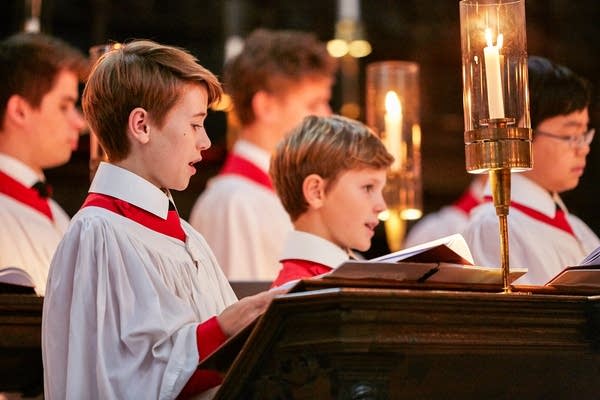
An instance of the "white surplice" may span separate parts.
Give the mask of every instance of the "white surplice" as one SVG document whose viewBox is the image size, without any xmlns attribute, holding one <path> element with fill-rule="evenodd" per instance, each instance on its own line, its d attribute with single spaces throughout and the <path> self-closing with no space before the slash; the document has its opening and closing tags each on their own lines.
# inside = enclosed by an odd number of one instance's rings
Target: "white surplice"
<svg viewBox="0 0 600 400">
<path fill-rule="evenodd" d="M 263 280 L 272 281 L 276 277 L 280 267 L 279 260 L 286 234 L 293 230 L 293 224 L 275 192 L 245 177 L 231 174 L 222 174 L 212 178 L 207 187 L 196 202 L 190 214 L 190 222 L 206 239 L 229 280 Z M 249 161 L 267 174 L 269 166 L 270 154 L 246 141 L 238 140 L 232 151 L 237 155 Z"/>
<path fill-rule="evenodd" d="M 237 299 L 203 238 L 186 221 L 181 222 L 188 239 L 184 242 L 149 229 L 131 220 L 103 208 L 90 206 L 82 209 L 75 216 L 52 261 L 44 306 L 42 329 L 42 345 L 44 368 L 45 399 L 173 399 L 178 395 L 196 368 L 199 358 L 196 337 L 198 323 L 218 314 Z M 113 165 L 101 163 L 89 191 L 122 199 L 164 219 L 168 211 L 168 197 L 159 189 L 138 176 Z"/>
<path fill-rule="evenodd" d="M 404 244 L 405 248 L 411 247 L 457 233 L 461 233 L 468 224 L 471 210 L 482 202 L 484 186 L 475 178 L 470 184 L 467 190 L 458 201 L 459 204 L 464 199 L 467 199 L 462 208 L 457 203 L 444 206 L 439 210 L 428 214 L 416 223 L 408 232 Z"/>
<path fill-rule="evenodd" d="M 573 231 L 574 235 L 534 218 L 511 206 L 508 218 L 509 242 L 509 266 L 514 267 L 528 268 L 528 272 L 513 283 L 524 284 L 543 285 L 564 268 L 568 266 L 578 265 L 588 253 L 600 245 L 600 241 L 594 232 L 581 220 L 567 211 L 557 194 L 553 195 L 526 177 L 517 173 L 511 176 L 511 200 L 541 213 L 550 218 L 555 216 L 556 208 L 555 201 L 562 208 Z M 494 206 L 490 201 L 474 209 L 471 214 L 471 219 L 463 235 L 468 244 L 477 265 L 486 266 L 500 266 L 500 245 L 498 221 Z M 485 194 L 490 194 L 489 184 Z"/>
<path fill-rule="evenodd" d="M 50 262 L 55 251 L 69 224 L 69 217 L 59 205 L 51 199 L 48 200 L 53 220 L 29 206 L 22 203 L 7 195 L 0 193 L 0 268 L 11 266 L 20 268 L 26 271 L 31 277 L 35 286 L 36 294 L 44 296 Z M 44 179 L 20 161 L 0 153 L 0 170 L 15 180 L 27 187 L 31 187 L 35 182 Z"/>
</svg>

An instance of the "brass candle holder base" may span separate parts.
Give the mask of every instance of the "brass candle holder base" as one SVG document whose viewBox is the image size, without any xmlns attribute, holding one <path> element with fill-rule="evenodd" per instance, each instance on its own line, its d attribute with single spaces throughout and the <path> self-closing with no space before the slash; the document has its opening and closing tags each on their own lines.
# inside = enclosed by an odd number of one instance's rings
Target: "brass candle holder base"
<svg viewBox="0 0 600 400">
<path fill-rule="evenodd" d="M 474 173 L 489 172 L 490 184 L 494 204 L 499 221 L 500 253 L 503 282 L 503 293 L 510 293 L 511 289 L 509 281 L 510 268 L 509 263 L 508 217 L 511 198 L 511 172 L 528 170 L 532 168 L 531 151 L 532 130 L 528 128 L 521 128 L 513 127 L 514 119 L 506 118 L 487 120 L 487 126 L 476 130 L 465 132 L 465 146 L 467 171 Z"/>
<path fill-rule="evenodd" d="M 508 229 L 508 222 L 507 218 L 509 213 L 511 180 L 511 170 L 506 168 L 504 169 L 489 170 L 490 185 L 492 190 L 492 195 L 497 215 L 499 219 L 500 251 L 501 263 L 503 282 L 503 292 L 507 293 L 511 292 L 509 280 L 510 267 L 509 266 L 509 252 Z"/>
</svg>

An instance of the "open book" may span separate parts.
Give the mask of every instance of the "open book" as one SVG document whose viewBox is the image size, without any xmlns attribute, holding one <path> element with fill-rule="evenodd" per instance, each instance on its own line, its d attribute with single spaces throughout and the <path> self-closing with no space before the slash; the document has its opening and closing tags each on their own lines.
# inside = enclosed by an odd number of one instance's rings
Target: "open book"
<svg viewBox="0 0 600 400">
<path fill-rule="evenodd" d="M 366 261 L 347 261 L 329 273 L 322 276 L 323 279 L 362 279 L 400 281 L 445 283 L 468 284 L 502 284 L 502 272 L 500 267 L 488 267 L 474 266 L 473 258 L 466 242 L 460 233 L 449 236 Z M 521 268 L 511 268 L 509 276 L 509 283 L 525 274 L 528 270 Z"/>
<path fill-rule="evenodd" d="M 595 249 L 583 259 L 580 263 L 581 266 L 589 266 L 591 265 L 596 266 L 600 266 L 600 247 L 598 247 Z"/>
<path fill-rule="evenodd" d="M 600 265 L 582 265 L 569 267 L 564 269 L 549 281 L 544 286 L 563 287 L 575 287 L 600 289 Z"/>
<path fill-rule="evenodd" d="M 379 257 L 372 259 L 371 262 L 392 262 L 407 261 L 427 263 L 432 262 L 442 262 L 470 265 L 474 264 L 473 258 L 466 242 L 461 234 L 455 234 L 421 244 Z"/>
<path fill-rule="evenodd" d="M 8 267 L 0 268 L 0 293 L 34 293 L 34 285 L 32 277 L 24 270 L 17 267 L 10 266 Z"/>
<path fill-rule="evenodd" d="M 546 286 L 561 287 L 575 287 L 600 289 L 600 247 L 597 248 L 581 261 L 580 265 L 567 267 L 546 283 Z"/>
</svg>

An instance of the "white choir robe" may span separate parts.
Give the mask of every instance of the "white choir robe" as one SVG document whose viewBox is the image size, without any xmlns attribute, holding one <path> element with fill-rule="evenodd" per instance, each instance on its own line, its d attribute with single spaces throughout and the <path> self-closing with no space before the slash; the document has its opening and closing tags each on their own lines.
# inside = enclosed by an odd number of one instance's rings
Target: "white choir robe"
<svg viewBox="0 0 600 400">
<path fill-rule="evenodd" d="M 24 269 L 32 278 L 36 293 L 41 296 L 45 295 L 46 282 L 50 263 L 55 251 L 69 224 L 69 217 L 61 207 L 53 200 L 49 198 L 49 204 L 53 217 L 53 221 L 31 207 L 20 202 L 7 195 L 0 193 L 0 268 L 12 266 Z M 0 170 L 27 187 L 31 187 L 35 182 L 41 179 L 36 173 L 16 159 L 0 154 Z"/>
<path fill-rule="evenodd" d="M 414 246 L 454 234 L 462 232 L 468 224 L 470 213 L 474 207 L 482 203 L 483 193 L 485 186 L 480 179 L 474 178 L 465 192 L 454 204 L 445 206 L 440 209 L 425 216 L 420 220 L 409 230 L 404 243 L 405 248 Z"/>
<path fill-rule="evenodd" d="M 404 242 L 404 248 L 411 247 L 447 236 L 461 232 L 467 224 L 469 220 L 469 215 L 459 208 L 453 205 L 448 205 L 435 212 L 429 214 L 425 216 L 410 229 Z"/>
<path fill-rule="evenodd" d="M 275 192 L 242 176 L 229 174 L 218 175 L 210 180 L 206 189 L 196 202 L 191 212 L 189 221 L 207 240 L 228 280 L 260 280 L 271 281 L 275 279 L 280 268 L 279 259 L 286 235 L 294 229 L 289 217 Z M 243 140 L 238 140 L 233 149 L 234 153 L 252 162 L 266 174 L 269 166 L 270 156 L 267 152 Z"/>
<path fill-rule="evenodd" d="M 45 399 L 173 399 L 178 395 L 196 369 L 199 359 L 196 335 L 198 323 L 218 314 L 235 301 L 236 297 L 203 238 L 188 224 L 182 221 L 182 226 L 187 236 L 185 243 L 147 228 L 127 218 L 100 207 L 84 207 L 75 216 L 52 261 L 44 306 L 42 328 Z M 102 163 L 90 190 L 125 200 L 157 215 L 167 213 L 168 200 L 163 192 L 138 176 L 114 166 Z M 213 391 L 206 392 L 203 398 L 209 398 Z"/>
<path fill-rule="evenodd" d="M 508 219 L 509 241 L 509 266 L 528 268 L 528 272 L 513 283 L 522 284 L 543 285 L 564 268 L 568 266 L 578 265 L 588 253 L 600 245 L 600 241 L 596 235 L 587 225 L 574 215 L 568 213 L 557 194 L 552 195 L 534 182 L 522 175 L 514 173 L 511 179 L 511 200 L 533 209 L 553 219 L 555 213 L 555 200 L 566 213 L 568 221 L 576 236 L 538 220 L 513 207 L 510 208 Z M 471 219 L 463 233 L 477 265 L 486 266 L 500 266 L 500 244 L 498 219 L 492 202 L 487 202 L 474 209 L 471 214 Z M 486 193 L 491 193 L 488 185 Z"/>
</svg>

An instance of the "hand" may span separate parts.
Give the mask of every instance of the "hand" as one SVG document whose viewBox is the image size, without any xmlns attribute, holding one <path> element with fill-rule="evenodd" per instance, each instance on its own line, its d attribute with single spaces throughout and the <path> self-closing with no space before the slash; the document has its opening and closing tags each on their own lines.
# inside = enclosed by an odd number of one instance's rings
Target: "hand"
<svg viewBox="0 0 600 400">
<path fill-rule="evenodd" d="M 228 337 L 233 335 L 249 324 L 260 315 L 265 312 L 272 300 L 276 295 L 285 293 L 285 290 L 270 290 L 246 297 L 226 308 L 217 318 L 222 331 Z"/>
</svg>

